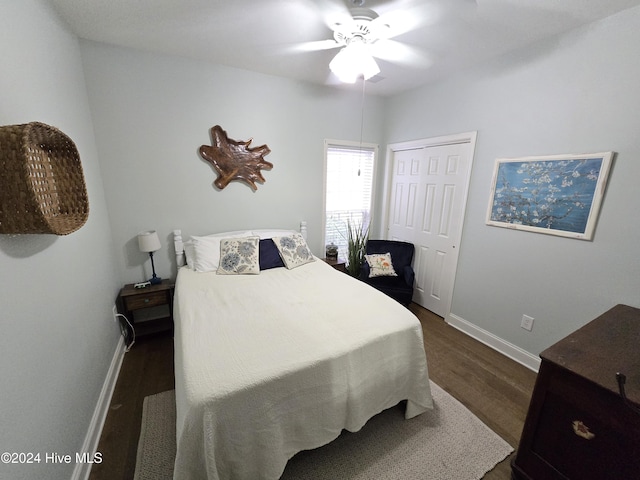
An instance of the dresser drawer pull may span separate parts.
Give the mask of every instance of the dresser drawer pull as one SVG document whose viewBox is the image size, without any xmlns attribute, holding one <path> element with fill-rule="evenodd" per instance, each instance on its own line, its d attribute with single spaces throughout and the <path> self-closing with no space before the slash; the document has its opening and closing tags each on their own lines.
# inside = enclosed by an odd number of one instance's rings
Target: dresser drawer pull
<svg viewBox="0 0 640 480">
<path fill-rule="evenodd" d="M 574 432 L 578 436 L 587 440 L 592 440 L 595 436 L 595 434 L 591 432 L 589 428 L 581 421 L 575 420 L 572 424 Z"/>
<path fill-rule="evenodd" d="M 619 390 L 620 395 L 624 403 L 632 410 L 636 413 L 640 414 L 640 409 L 636 406 L 630 401 L 628 399 L 626 395 L 625 390 L 626 376 L 618 371 L 616 374 L 616 379 L 618 384 Z"/>
</svg>

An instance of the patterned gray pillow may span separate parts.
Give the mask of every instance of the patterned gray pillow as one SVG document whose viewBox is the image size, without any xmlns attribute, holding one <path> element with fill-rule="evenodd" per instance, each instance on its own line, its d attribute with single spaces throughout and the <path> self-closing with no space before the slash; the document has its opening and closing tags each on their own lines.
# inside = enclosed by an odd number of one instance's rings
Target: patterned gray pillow
<svg viewBox="0 0 640 480">
<path fill-rule="evenodd" d="M 314 258 L 304 239 L 301 234 L 296 233 L 289 236 L 273 237 L 273 240 L 287 269 L 292 269 L 297 267 L 314 261 Z"/>
<path fill-rule="evenodd" d="M 259 263 L 259 237 L 255 237 L 231 238 L 221 240 L 220 245 L 220 263 L 216 274 L 232 275 L 245 274 L 260 274 Z"/>
</svg>

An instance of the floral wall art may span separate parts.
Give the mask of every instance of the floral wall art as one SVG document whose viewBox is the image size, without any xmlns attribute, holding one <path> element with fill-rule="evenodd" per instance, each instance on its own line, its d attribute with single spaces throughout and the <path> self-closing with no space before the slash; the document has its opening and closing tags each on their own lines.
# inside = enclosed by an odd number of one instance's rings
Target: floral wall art
<svg viewBox="0 0 640 480">
<path fill-rule="evenodd" d="M 498 159 L 495 165 L 487 221 L 488 225 L 587 240 L 592 239 L 613 156 L 613 151 L 593 154 L 528 157 L 509 159 Z"/>
</svg>

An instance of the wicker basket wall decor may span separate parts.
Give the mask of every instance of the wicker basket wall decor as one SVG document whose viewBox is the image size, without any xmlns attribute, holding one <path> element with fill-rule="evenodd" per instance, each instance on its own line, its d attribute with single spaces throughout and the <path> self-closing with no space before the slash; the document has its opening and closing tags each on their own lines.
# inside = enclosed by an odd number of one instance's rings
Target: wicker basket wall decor
<svg viewBox="0 0 640 480">
<path fill-rule="evenodd" d="M 88 199 L 82 167 L 77 149 L 73 141 L 66 135 L 54 127 L 37 122 L 27 124 L 4 126 L 0 127 L 0 234 L 47 234 L 66 235 L 75 231 L 85 224 L 89 211 Z"/>
</svg>

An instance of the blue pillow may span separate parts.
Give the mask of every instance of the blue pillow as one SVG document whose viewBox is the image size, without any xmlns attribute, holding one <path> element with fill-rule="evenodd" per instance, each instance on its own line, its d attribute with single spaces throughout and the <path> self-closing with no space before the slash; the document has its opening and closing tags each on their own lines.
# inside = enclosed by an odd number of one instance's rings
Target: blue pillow
<svg viewBox="0 0 640 480">
<path fill-rule="evenodd" d="M 267 239 L 261 239 L 259 242 L 259 264 L 260 270 L 263 270 L 280 267 L 284 267 L 284 264 L 277 248 L 271 237 Z"/>
</svg>

